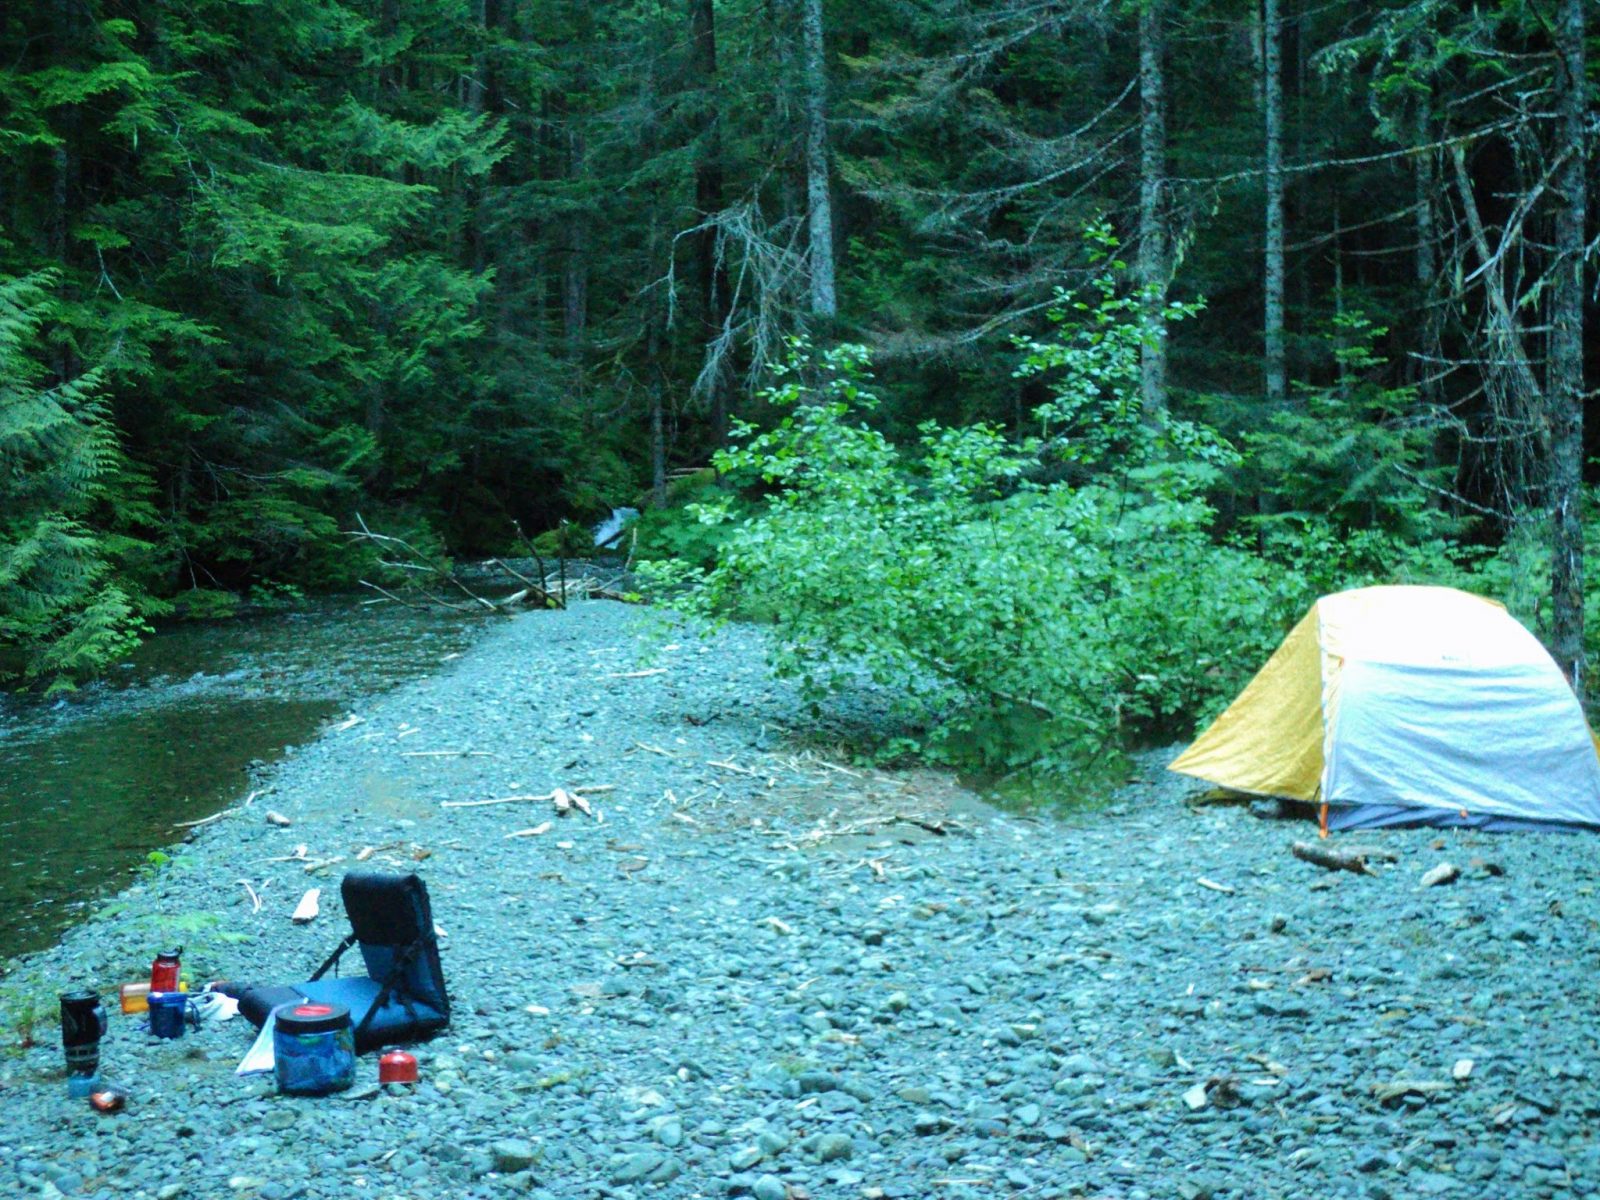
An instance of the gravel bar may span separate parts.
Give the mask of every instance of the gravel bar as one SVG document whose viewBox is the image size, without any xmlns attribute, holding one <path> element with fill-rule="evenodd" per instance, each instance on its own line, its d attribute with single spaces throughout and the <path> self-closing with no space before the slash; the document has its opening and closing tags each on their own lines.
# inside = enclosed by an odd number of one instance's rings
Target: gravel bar
<svg viewBox="0 0 1600 1200">
<path fill-rule="evenodd" d="M 1600 920 L 1594 840 L 1579 836 L 1393 830 L 1340 839 L 1373 847 L 1376 876 L 1329 872 L 1290 856 L 1312 825 L 1260 818 L 1247 807 L 1187 805 L 1195 790 L 1152 757 L 1111 805 L 1049 818 L 989 810 L 940 774 L 861 771 L 824 752 L 802 704 L 766 676 L 757 632 L 734 628 L 700 639 L 625 606 L 594 602 L 506 622 L 432 677 L 389 692 L 258 778 L 258 795 L 171 849 L 171 858 L 48 951 L 15 962 L 0 983 L 6 1051 L 0 1053 L 0 1195 L 283 1200 L 293 1197 L 947 1197 L 1264 1198 L 1559 1197 L 1600 1196 Z M 355 865 L 419 871 L 429 883 L 456 1015 L 450 1031 L 417 1048 L 423 1081 L 414 1092 L 378 1088 L 374 1055 L 361 1060 L 354 1089 L 325 1099 L 278 1097 L 267 1079 L 233 1074 L 254 1032 L 238 1019 L 158 1043 L 113 1005 L 116 983 L 141 978 L 162 941 L 183 941 L 189 976 L 288 982 L 306 977 L 345 931 L 337 881 Z M 51 1015 L 56 991 L 87 982 L 109 997 L 104 1073 L 130 1090 L 126 1111 L 106 1117 L 67 1097 L 54 1015 L 40 1016 L 36 1047 L 16 1049 L 31 1007 Z M 557 786 L 584 797 L 592 816 L 538 799 L 463 808 L 449 803 L 547 794 Z M 320 918 L 295 926 L 289 914 L 307 888 L 322 887 Z M 1421 876 L 1446 859 L 1461 869 L 1453 884 L 1424 888 Z"/>
</svg>

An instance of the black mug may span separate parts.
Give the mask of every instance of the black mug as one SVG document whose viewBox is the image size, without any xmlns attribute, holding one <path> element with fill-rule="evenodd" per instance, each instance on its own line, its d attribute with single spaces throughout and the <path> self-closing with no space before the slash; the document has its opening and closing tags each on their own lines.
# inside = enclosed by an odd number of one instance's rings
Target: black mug
<svg viewBox="0 0 1600 1200">
<path fill-rule="evenodd" d="M 61 994 L 59 998 L 60 1004 L 62 1039 L 69 1075 L 92 1077 L 97 1073 L 99 1062 L 99 1043 L 107 1028 L 107 1018 L 97 993 L 89 988 Z"/>
</svg>

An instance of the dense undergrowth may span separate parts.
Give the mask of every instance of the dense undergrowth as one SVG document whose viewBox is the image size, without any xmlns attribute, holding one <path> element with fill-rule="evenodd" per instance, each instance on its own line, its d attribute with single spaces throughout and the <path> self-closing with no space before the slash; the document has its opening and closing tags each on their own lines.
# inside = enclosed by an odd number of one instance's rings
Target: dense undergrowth
<svg viewBox="0 0 1600 1200">
<path fill-rule="evenodd" d="M 867 352 L 849 345 L 821 352 L 801 342 L 766 401 L 780 415 L 769 429 L 739 428 L 735 447 L 718 456 L 722 487 L 702 483 L 676 519 L 657 515 L 646 528 L 647 578 L 670 603 L 702 615 L 739 615 L 775 628 L 774 668 L 817 694 L 867 677 L 899 698 L 917 733 L 878 746 L 990 772 L 1115 766 L 1131 745 L 1185 733 L 1233 696 L 1318 594 L 1377 582 L 1444 583 L 1499 597 L 1533 626 L 1547 573 L 1537 529 L 1524 526 L 1495 550 L 1473 543 L 1474 529 L 1435 503 L 1426 430 L 1397 418 L 1415 402 L 1407 391 L 1379 388 L 1370 330 L 1358 321 L 1345 331 L 1346 381 L 1338 391 L 1307 392 L 1263 432 L 1234 443 L 1205 422 L 1140 408 L 1138 297 L 1117 292 L 1118 262 L 1104 257 L 1102 273 L 1087 293 L 1059 298 L 1053 339 L 1017 342 L 1019 374 L 1043 379 L 1050 397 L 1033 412 L 1036 433 L 1020 441 L 994 426 L 924 423 L 913 441 L 895 443 L 877 426 Z M 1243 498 L 1251 501 L 1249 518 L 1223 519 Z"/>
</svg>

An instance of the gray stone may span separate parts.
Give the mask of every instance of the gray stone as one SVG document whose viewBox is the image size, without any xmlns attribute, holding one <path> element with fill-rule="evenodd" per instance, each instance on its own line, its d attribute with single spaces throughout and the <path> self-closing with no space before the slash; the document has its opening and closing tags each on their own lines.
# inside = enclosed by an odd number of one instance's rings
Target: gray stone
<svg viewBox="0 0 1600 1200">
<path fill-rule="evenodd" d="M 730 1155 L 728 1161 L 731 1168 L 735 1171 L 746 1171 L 763 1161 L 765 1154 L 763 1150 L 753 1145 L 739 1149 Z"/>
<path fill-rule="evenodd" d="M 496 1141 L 491 1147 L 491 1152 L 494 1170 L 504 1175 L 528 1169 L 537 1158 L 537 1151 L 531 1143 L 523 1139 L 512 1138 Z"/>
<path fill-rule="evenodd" d="M 781 1180 L 769 1173 L 759 1176 L 749 1190 L 756 1200 L 786 1200 L 788 1190 Z"/>
<path fill-rule="evenodd" d="M 680 1145 L 685 1137 L 681 1120 L 675 1116 L 663 1116 L 651 1120 L 651 1135 L 658 1143 L 669 1148 L 674 1148 Z"/>
<path fill-rule="evenodd" d="M 827 1134 L 817 1140 L 814 1151 L 816 1159 L 823 1163 L 852 1158 L 855 1147 L 852 1139 L 849 1135 L 835 1134 Z"/>
<path fill-rule="evenodd" d="M 622 1184 L 643 1181 L 662 1168 L 668 1161 L 664 1155 L 655 1151 L 640 1151 L 620 1156 L 613 1160 L 609 1175 L 611 1183 Z"/>
<path fill-rule="evenodd" d="M 543 1065 L 543 1061 L 540 1056 L 529 1051 L 519 1049 L 507 1054 L 501 1061 L 502 1065 L 508 1070 L 519 1073 L 530 1073 L 539 1071 Z"/>
</svg>

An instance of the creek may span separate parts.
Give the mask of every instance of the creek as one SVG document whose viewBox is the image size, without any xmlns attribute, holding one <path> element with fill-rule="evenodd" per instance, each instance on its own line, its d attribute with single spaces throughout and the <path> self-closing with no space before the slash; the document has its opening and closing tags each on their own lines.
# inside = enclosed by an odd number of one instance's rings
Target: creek
<svg viewBox="0 0 1600 1200">
<path fill-rule="evenodd" d="M 176 625 L 158 632 L 109 678 L 60 699 L 0 695 L 0 974 L 8 957 L 46 947 L 184 834 L 180 823 L 200 820 L 247 796 L 253 772 L 289 753 L 371 696 L 439 668 L 487 627 L 485 619 L 339 598 L 314 601 L 294 611 Z"/>
</svg>

